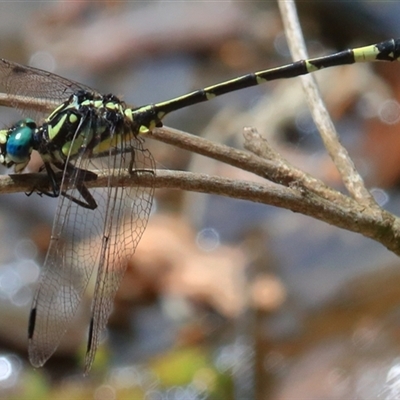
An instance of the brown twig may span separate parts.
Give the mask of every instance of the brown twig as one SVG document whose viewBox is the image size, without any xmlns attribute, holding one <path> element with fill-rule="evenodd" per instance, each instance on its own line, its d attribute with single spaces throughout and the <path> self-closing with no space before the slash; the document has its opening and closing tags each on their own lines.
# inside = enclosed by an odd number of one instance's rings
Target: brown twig
<svg viewBox="0 0 400 400">
<path fill-rule="evenodd" d="M 338 170 L 342 178 L 344 184 L 351 196 L 361 204 L 369 207 L 371 211 L 375 210 L 379 216 L 379 208 L 371 194 L 366 189 L 362 178 L 356 169 L 347 151 L 341 144 L 339 140 L 338 135 L 327 110 L 321 96 L 317 83 L 312 75 L 302 76 L 301 79 L 308 104 L 314 121 L 317 126 L 326 149 Z M 294 2 L 291 0 L 279 0 L 279 5 L 284 24 L 289 46 L 294 59 L 306 59 L 308 57 Z"/>
<path fill-rule="evenodd" d="M 186 190 L 197 192 L 227 196 L 238 199 L 251 201 L 283 208 L 316 218 L 327 223 L 355 232 L 374 239 L 380 242 L 395 253 L 400 255 L 400 248 L 398 240 L 398 229 L 395 225 L 397 220 L 389 213 L 382 211 L 382 218 L 378 219 L 365 212 L 365 207 L 350 198 L 346 198 L 345 202 L 327 200 L 313 193 L 294 187 L 285 187 L 261 183 L 186 172 L 157 170 L 155 175 L 144 171 L 136 174 L 131 175 L 126 171 L 119 173 L 118 181 L 112 183 L 116 186 L 147 186 L 151 185 L 157 188 L 164 188 Z M 37 173 L 5 176 L 0 176 L 0 193 L 30 192 L 33 187 L 43 190 L 49 190 L 48 179 L 46 174 Z M 98 179 L 85 183 L 90 188 L 106 186 L 110 175 L 110 171 L 95 171 L 98 175 Z"/>
</svg>

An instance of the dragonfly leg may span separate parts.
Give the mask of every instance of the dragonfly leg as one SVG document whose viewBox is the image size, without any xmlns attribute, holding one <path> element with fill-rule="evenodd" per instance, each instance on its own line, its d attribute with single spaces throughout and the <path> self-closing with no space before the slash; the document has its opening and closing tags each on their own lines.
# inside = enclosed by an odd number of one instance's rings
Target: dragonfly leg
<svg viewBox="0 0 400 400">
<path fill-rule="evenodd" d="M 61 194 L 82 207 L 93 210 L 97 208 L 97 203 L 85 185 L 84 182 L 92 181 L 97 179 L 97 175 L 93 172 L 73 167 L 72 165 L 68 164 L 65 171 L 67 181 L 72 175 L 75 181 L 73 184 L 80 194 L 84 201 L 78 199 L 68 194 L 64 191 L 60 192 L 60 188 L 62 177 L 62 173 L 56 173 L 51 167 L 50 163 L 44 163 L 43 167 L 46 171 L 50 181 L 51 191 L 38 191 L 35 187 L 25 195 L 29 196 L 35 192 L 40 196 L 44 195 L 49 197 L 56 198 Z M 57 168 L 64 170 L 63 165 L 56 165 Z"/>
<path fill-rule="evenodd" d="M 140 174 L 141 173 L 149 173 L 153 175 L 155 175 L 155 170 L 154 172 L 151 168 L 147 169 L 146 168 L 140 169 L 134 167 L 135 161 L 135 149 L 132 148 L 131 151 L 131 157 L 128 169 L 128 172 L 131 176 Z"/>
<path fill-rule="evenodd" d="M 77 168 L 67 163 L 66 169 L 67 179 L 72 175 L 74 176 L 74 180 L 73 185 L 78 191 L 82 197 L 84 201 L 76 198 L 68 194 L 64 191 L 61 192 L 62 195 L 82 207 L 88 209 L 93 210 L 97 208 L 97 203 L 88 189 L 85 185 L 84 182 L 95 180 L 97 179 L 97 175 L 94 172 Z"/>
<path fill-rule="evenodd" d="M 60 185 L 61 179 L 56 172 L 54 172 L 49 163 L 44 163 L 44 167 L 43 165 L 40 170 L 46 169 L 47 175 L 49 179 L 51 188 L 52 188 L 51 191 L 38 191 L 36 187 L 34 187 L 31 191 L 26 193 L 27 197 L 28 196 L 32 195 L 35 191 L 39 196 L 45 195 L 49 197 L 55 198 L 59 196 L 60 194 Z"/>
<path fill-rule="evenodd" d="M 79 192 L 84 200 L 84 201 L 78 199 L 73 196 L 70 195 L 65 192 L 61 192 L 62 195 L 68 199 L 69 199 L 80 206 L 87 209 L 93 210 L 97 208 L 97 204 L 95 200 L 83 182 L 79 182 L 81 183 L 75 185 L 76 188 Z"/>
<path fill-rule="evenodd" d="M 129 174 L 132 175 L 134 172 L 135 153 L 135 151 L 132 147 L 131 152 L 131 157 L 128 169 Z"/>
</svg>

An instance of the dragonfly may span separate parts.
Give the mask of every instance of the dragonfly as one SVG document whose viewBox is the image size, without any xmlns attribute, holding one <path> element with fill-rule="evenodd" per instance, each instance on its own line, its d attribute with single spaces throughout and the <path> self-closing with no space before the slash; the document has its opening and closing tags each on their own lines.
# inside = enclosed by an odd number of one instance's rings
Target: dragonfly
<svg viewBox="0 0 400 400">
<path fill-rule="evenodd" d="M 112 94 L 104 95 L 89 87 L 46 71 L 0 59 L 0 82 L 11 105 L 21 110 L 26 117 L 7 129 L 0 130 L 0 163 L 18 173 L 23 171 L 29 162 L 33 149 L 39 153 L 43 162 L 43 168 L 49 179 L 51 191 L 38 193 L 59 198 L 52 229 L 51 239 L 31 308 L 28 327 L 28 353 L 32 365 L 39 368 L 52 356 L 76 313 L 91 276 L 96 271 L 96 282 L 92 302 L 84 373 L 90 372 L 100 338 L 112 310 L 113 300 L 126 270 L 128 261 L 133 255 L 147 224 L 154 194 L 154 185 L 126 187 L 116 184 L 126 170 L 131 174 L 146 170 L 155 178 L 155 162 L 144 141 L 145 135 L 156 127 L 161 127 L 164 117 L 174 111 L 235 91 L 279 79 L 296 77 L 330 67 L 361 62 L 395 61 L 400 59 L 400 39 L 391 39 L 380 43 L 342 51 L 330 55 L 302 60 L 274 68 L 248 74 L 162 102 L 132 108 Z M 106 188 L 87 188 L 87 182 L 97 178 L 96 169 L 110 172 Z M 53 111 L 39 122 L 40 110 L 52 107 Z"/>
</svg>

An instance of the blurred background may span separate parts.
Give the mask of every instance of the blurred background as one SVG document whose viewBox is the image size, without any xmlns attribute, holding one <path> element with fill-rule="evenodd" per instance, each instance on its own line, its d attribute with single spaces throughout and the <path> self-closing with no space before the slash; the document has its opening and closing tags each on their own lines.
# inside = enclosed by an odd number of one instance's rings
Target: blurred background
<svg viewBox="0 0 400 400">
<path fill-rule="evenodd" d="M 400 348 L 400 263 L 394 255 L 372 240 L 284 210 L 220 197 L 174 191 L 156 190 L 154 211 L 115 300 L 114 311 L 90 376 L 83 378 L 82 367 L 89 318 L 90 290 L 76 319 L 55 356 L 43 368 L 34 370 L 27 361 L 27 324 L 32 294 L 47 248 L 57 199 L 20 194 L 0 196 L 0 398 L 13 399 L 287 399 L 399 398 Z M 275 2 L 213 2 L 27 1 L 0 3 L 0 57 L 39 67 L 123 98 L 127 103 L 139 105 L 166 100 L 185 93 L 235 76 L 291 62 L 280 18 Z M 315 74 L 343 142 L 379 203 L 399 215 L 400 151 L 400 77 L 398 64 L 342 66 Z M 256 127 L 288 161 L 341 190 L 341 179 L 326 154 L 306 107 L 298 79 L 275 82 L 235 93 L 171 114 L 165 124 L 241 149 L 243 126 Z M 364 45 L 399 36 L 399 3 L 351 1 L 328 2 L 322 1 L 300 2 L 300 17 L 310 56 L 317 56 L 345 48 Z M 177 169 L 250 180 L 258 179 L 245 172 L 151 140 L 146 140 L 159 168 Z M 7 127 L 21 117 L 16 110 L 1 108 L 0 124 Z"/>
</svg>

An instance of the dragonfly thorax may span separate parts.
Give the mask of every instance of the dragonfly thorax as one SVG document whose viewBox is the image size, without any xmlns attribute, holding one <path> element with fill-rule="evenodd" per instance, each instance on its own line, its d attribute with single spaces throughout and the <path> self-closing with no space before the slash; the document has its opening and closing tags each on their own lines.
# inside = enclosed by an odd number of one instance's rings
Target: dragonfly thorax
<svg viewBox="0 0 400 400">
<path fill-rule="evenodd" d="M 38 125 L 31 119 L 23 119 L 7 130 L 0 130 L 0 163 L 8 167 L 14 167 L 15 172 L 21 172 L 29 162 L 32 150 L 38 151 L 43 161 L 54 165 L 62 169 L 65 164 L 81 156 L 86 158 L 106 156 L 129 151 L 132 139 L 156 127 L 162 126 L 161 120 L 166 113 L 157 111 L 155 105 L 142 106 L 134 109 L 127 107 L 125 103 L 112 94 L 102 95 L 82 89 L 72 94 L 66 101 L 62 103 L 45 119 L 43 124 Z"/>
<path fill-rule="evenodd" d="M 131 118 L 125 114 L 125 104 L 113 95 L 102 96 L 81 90 L 72 95 L 49 115 L 42 125 L 38 126 L 33 120 L 28 118 L 21 120 L 8 129 L 0 130 L 0 163 L 8 167 L 14 167 L 15 172 L 21 172 L 26 166 L 30 160 L 32 150 L 37 150 L 44 161 L 58 165 L 63 165 L 67 160 L 71 160 L 82 154 L 86 157 L 106 155 L 110 148 L 121 146 L 124 141 L 128 141 L 130 135 L 137 131 Z"/>
<path fill-rule="evenodd" d="M 113 147 L 120 146 L 123 141 L 127 139 L 126 135 L 133 134 L 132 121 L 125 115 L 126 105 L 113 95 L 100 96 L 82 90 L 74 94 L 65 102 L 55 109 L 40 127 L 38 131 L 39 140 L 37 142 L 37 149 L 44 161 L 63 164 L 67 159 L 71 160 L 79 156 L 91 157 L 104 155 Z"/>
</svg>

